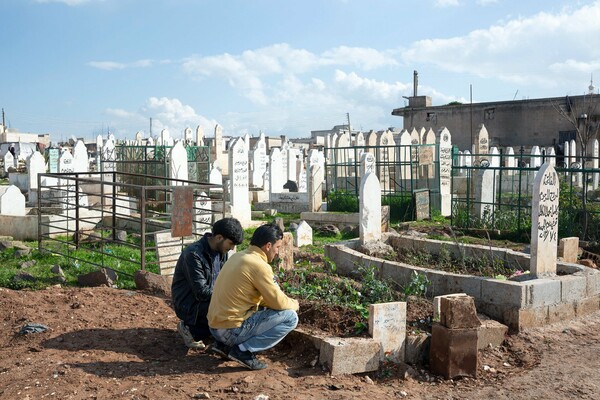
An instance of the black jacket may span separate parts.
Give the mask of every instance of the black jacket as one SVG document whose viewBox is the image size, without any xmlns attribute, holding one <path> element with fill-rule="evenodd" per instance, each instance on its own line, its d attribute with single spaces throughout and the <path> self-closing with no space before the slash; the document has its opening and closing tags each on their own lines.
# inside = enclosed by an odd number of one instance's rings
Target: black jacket
<svg viewBox="0 0 600 400">
<path fill-rule="evenodd" d="M 188 325 L 196 325 L 208 327 L 206 317 L 215 281 L 221 265 L 226 261 L 228 255 L 221 255 L 211 250 L 207 240 L 211 234 L 205 234 L 200 240 L 186 247 L 180 256 L 176 265 L 172 285 L 172 294 L 173 306 L 177 316 Z M 215 271 L 214 264 L 216 258 L 219 265 Z"/>
</svg>

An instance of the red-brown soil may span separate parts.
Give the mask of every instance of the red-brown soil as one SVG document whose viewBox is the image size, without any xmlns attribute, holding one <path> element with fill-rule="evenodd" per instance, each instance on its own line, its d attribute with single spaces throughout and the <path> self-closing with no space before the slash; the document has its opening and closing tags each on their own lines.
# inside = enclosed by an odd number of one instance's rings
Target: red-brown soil
<svg viewBox="0 0 600 400">
<path fill-rule="evenodd" d="M 394 398 L 435 399 L 531 399 L 600 398 L 600 313 L 510 337 L 505 346 L 480 352 L 479 378 L 444 381 L 419 368 L 406 370 L 406 366 L 383 365 L 379 372 L 352 376 L 331 377 L 316 362 L 317 352 L 311 345 L 292 335 L 278 346 L 259 356 L 269 364 L 269 369 L 253 372 L 200 351 L 187 350 L 175 329 L 177 320 L 166 299 L 142 293 L 105 288 L 67 288 L 54 287 L 40 291 L 14 291 L 0 288 L 0 399 L 189 399 L 206 394 L 212 399 L 255 399 L 260 393 L 271 399 L 346 399 L 357 398 L 384 399 Z M 23 335 L 17 334 L 24 324 L 33 322 L 44 324 L 50 328 L 48 332 Z M 337 318 L 334 312 L 329 318 Z"/>
</svg>

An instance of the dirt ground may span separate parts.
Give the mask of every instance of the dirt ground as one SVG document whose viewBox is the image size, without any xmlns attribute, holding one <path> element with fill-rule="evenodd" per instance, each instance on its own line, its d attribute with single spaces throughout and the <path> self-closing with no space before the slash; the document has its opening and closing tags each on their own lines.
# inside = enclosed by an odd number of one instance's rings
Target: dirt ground
<svg viewBox="0 0 600 400">
<path fill-rule="evenodd" d="M 332 377 L 316 363 L 317 351 L 309 345 L 293 337 L 259 356 L 270 365 L 266 370 L 254 372 L 200 351 L 188 351 L 175 329 L 177 320 L 166 299 L 138 292 L 104 288 L 67 288 L 54 287 L 40 291 L 15 291 L 0 288 L 0 399 L 182 399 L 199 398 L 222 399 L 254 399 L 261 395 L 274 399 L 347 399 L 367 397 L 371 399 L 405 398 L 414 399 L 531 399 L 600 398 L 600 313 L 561 324 L 533 330 L 509 338 L 505 346 L 480 353 L 479 378 L 444 381 L 428 375 L 426 371 L 399 366 L 383 365 L 379 373 Z M 50 328 L 47 332 L 26 334 L 17 333 L 27 323 L 42 323 Z"/>
</svg>

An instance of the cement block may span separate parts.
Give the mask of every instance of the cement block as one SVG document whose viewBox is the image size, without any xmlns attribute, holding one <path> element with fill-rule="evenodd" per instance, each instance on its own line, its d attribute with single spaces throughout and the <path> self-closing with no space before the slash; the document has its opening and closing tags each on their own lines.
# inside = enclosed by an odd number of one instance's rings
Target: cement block
<svg viewBox="0 0 600 400">
<path fill-rule="evenodd" d="M 534 308 L 547 305 L 560 303 L 561 299 L 561 283 L 559 280 L 547 279 L 535 279 L 526 282 L 528 294 L 528 305 Z"/>
<path fill-rule="evenodd" d="M 471 296 L 455 296 L 453 297 L 442 297 L 440 303 L 441 307 L 440 320 L 441 324 L 450 329 L 461 329 L 478 328 L 481 324 L 477 315 L 474 300 Z"/>
<path fill-rule="evenodd" d="M 569 302 L 567 303 L 554 304 L 548 306 L 548 318 L 547 322 L 550 324 L 567 320 L 573 319 L 576 315 L 576 302 Z"/>
<path fill-rule="evenodd" d="M 504 342 L 507 332 L 508 334 L 508 326 L 505 325 L 497 321 L 490 319 L 481 321 L 481 325 L 477 331 L 477 346 L 478 350 L 484 349 L 489 346 L 496 347 L 500 346 Z"/>
<path fill-rule="evenodd" d="M 539 327 L 547 324 L 548 318 L 548 305 L 536 308 L 530 308 L 520 309 L 514 308 L 506 310 L 504 314 L 503 322 L 508 325 L 510 330 L 518 332 L 528 328 Z"/>
<path fill-rule="evenodd" d="M 381 276 L 386 279 L 390 279 L 396 283 L 400 285 L 405 285 L 410 281 L 412 277 L 413 269 L 408 264 L 404 264 L 396 262 L 388 261 L 384 261 L 382 264 Z"/>
<path fill-rule="evenodd" d="M 527 304 L 527 296 L 526 285 L 522 283 L 509 281 L 503 281 L 492 279 L 483 279 L 481 285 L 481 301 L 485 303 L 496 304 L 500 304 L 508 306 L 525 307 Z"/>
<path fill-rule="evenodd" d="M 482 286 L 484 278 L 475 276 L 455 274 L 449 273 L 451 274 L 447 274 L 447 278 L 446 287 L 447 293 L 465 293 L 470 296 L 474 297 L 476 299 L 480 299 L 482 294 Z"/>
<path fill-rule="evenodd" d="M 563 261 L 571 263 L 576 263 L 578 258 L 579 242 L 579 237 L 567 237 L 559 240 L 558 247 L 558 257 L 562 258 Z"/>
<path fill-rule="evenodd" d="M 573 274 L 576 275 L 583 275 L 586 279 L 586 297 L 591 297 L 600 294 L 600 271 L 591 269 L 587 269 L 585 272 Z"/>
<path fill-rule="evenodd" d="M 452 297 L 467 296 L 467 294 L 465 293 L 455 293 L 451 294 L 435 296 L 433 300 L 433 320 L 437 322 L 440 322 L 441 307 L 441 299 L 444 297 Z"/>
<path fill-rule="evenodd" d="M 586 281 L 585 277 L 581 276 L 569 275 L 551 278 L 551 279 L 561 281 L 561 301 L 562 303 L 577 301 L 586 297 Z"/>
<path fill-rule="evenodd" d="M 357 338 L 328 338 L 323 340 L 319 358 L 319 362 L 330 370 L 331 375 L 350 374 L 374 371 L 378 370 L 382 351 L 380 343 L 371 339 Z"/>
<path fill-rule="evenodd" d="M 449 329 L 435 322 L 432 327 L 432 336 L 430 348 L 430 368 L 433 373 L 440 375 L 447 379 L 451 379 L 460 376 L 465 376 L 476 377 L 477 373 L 477 362 L 478 358 L 477 341 L 477 329 Z"/>
</svg>

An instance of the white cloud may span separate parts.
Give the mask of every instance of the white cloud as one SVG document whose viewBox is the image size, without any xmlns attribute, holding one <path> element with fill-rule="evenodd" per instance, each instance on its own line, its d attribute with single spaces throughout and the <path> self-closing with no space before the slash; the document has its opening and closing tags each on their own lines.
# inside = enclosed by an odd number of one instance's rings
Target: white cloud
<svg viewBox="0 0 600 400">
<path fill-rule="evenodd" d="M 149 123 L 149 119 L 152 118 L 153 132 L 155 135 L 163 129 L 168 129 L 172 137 L 177 138 L 181 138 L 183 134 L 183 130 L 188 127 L 194 130 L 199 125 L 203 127 L 205 134 L 212 131 L 217 123 L 215 120 L 197 114 L 193 107 L 183 104 L 179 99 L 163 97 L 150 97 L 138 111 L 131 111 L 120 109 L 110 109 L 104 110 L 106 114 L 117 119 L 116 125 L 125 127 L 130 126 L 138 127 L 136 129 Z"/>
<path fill-rule="evenodd" d="M 458 6 L 460 5 L 459 0 L 435 0 L 434 5 L 441 8 L 452 7 Z"/>
<path fill-rule="evenodd" d="M 140 60 L 137 60 L 129 63 L 125 63 L 112 61 L 91 61 L 86 64 L 94 68 L 110 71 L 113 70 L 120 70 L 128 68 L 147 68 L 151 67 L 156 64 L 167 64 L 171 62 L 170 60 L 163 60 L 157 61 L 149 59 L 144 59 Z"/>
<path fill-rule="evenodd" d="M 398 82 L 392 83 L 361 77 L 354 72 L 348 73 L 336 69 L 334 76 L 334 80 L 339 88 L 349 92 L 360 93 L 361 97 L 379 101 L 384 104 L 392 104 L 400 99 L 402 94 L 412 89 L 410 85 Z"/>
<path fill-rule="evenodd" d="M 476 2 L 478 5 L 485 6 L 492 4 L 495 4 L 499 2 L 499 0 L 477 0 Z"/>
<path fill-rule="evenodd" d="M 595 2 L 577 9 L 566 8 L 554 14 L 543 12 L 530 17 L 516 19 L 484 29 L 472 31 L 468 35 L 443 39 L 433 39 L 417 41 L 402 55 L 405 62 L 413 64 L 417 63 L 432 64 L 446 71 L 471 74 L 486 78 L 491 78 L 524 85 L 532 84 L 544 87 L 555 87 L 560 80 L 558 69 L 570 68 L 574 74 L 580 72 L 583 65 L 588 64 L 592 67 L 600 58 L 600 48 L 589 38 L 600 37 L 600 2 Z M 560 82 L 571 86 L 575 82 Z M 574 76 L 573 80 L 580 80 L 580 75 Z"/>
<path fill-rule="evenodd" d="M 368 48 L 347 47 L 343 46 L 326 51 L 319 55 L 310 52 L 303 49 L 295 49 L 284 43 L 253 50 L 248 50 L 238 55 L 226 54 L 202 57 L 191 57 L 183 62 L 184 71 L 199 78 L 208 77 L 217 77 L 228 82 L 230 86 L 242 92 L 244 96 L 256 104 L 265 105 L 269 102 L 270 95 L 264 81 L 275 76 L 283 76 L 284 83 L 282 85 L 294 91 L 294 75 L 302 75 L 325 67 L 351 65 L 364 70 L 370 70 L 386 66 L 393 66 L 399 64 L 390 53 Z"/>
</svg>

